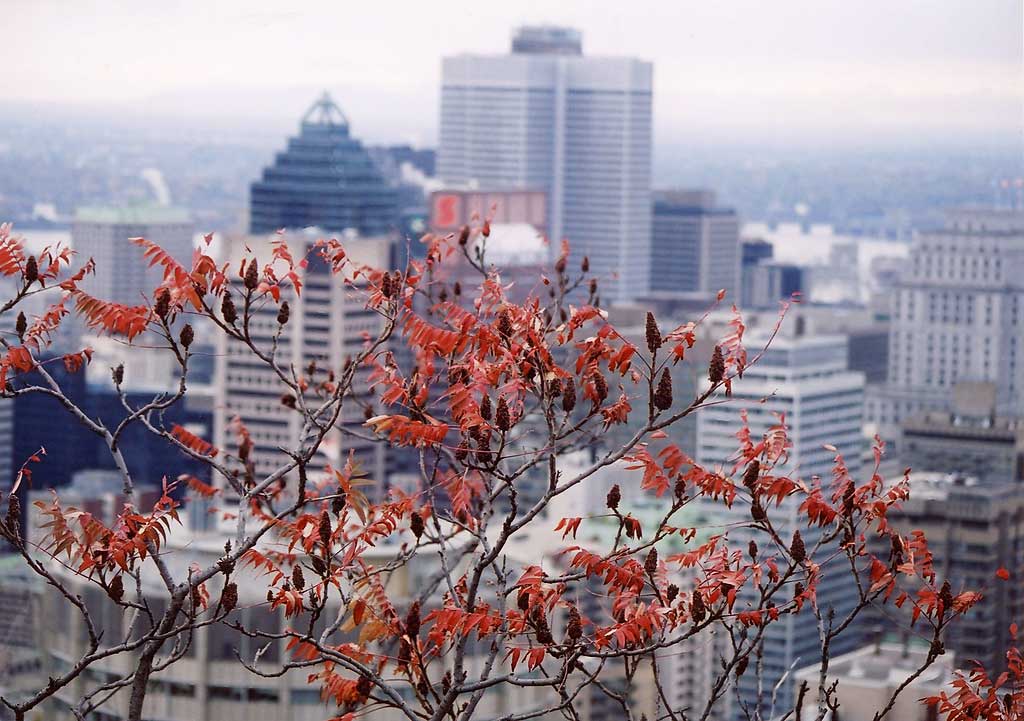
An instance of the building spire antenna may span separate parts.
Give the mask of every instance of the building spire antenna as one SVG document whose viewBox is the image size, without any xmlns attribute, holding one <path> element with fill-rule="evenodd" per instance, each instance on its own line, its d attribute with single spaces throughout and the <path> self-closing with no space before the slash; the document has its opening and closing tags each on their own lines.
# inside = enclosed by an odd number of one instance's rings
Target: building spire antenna
<svg viewBox="0 0 1024 721">
<path fill-rule="evenodd" d="M 330 96 L 329 92 L 324 91 L 322 95 L 317 99 L 304 115 L 302 119 L 303 124 L 338 126 L 348 127 L 348 121 L 346 116 Z"/>
</svg>

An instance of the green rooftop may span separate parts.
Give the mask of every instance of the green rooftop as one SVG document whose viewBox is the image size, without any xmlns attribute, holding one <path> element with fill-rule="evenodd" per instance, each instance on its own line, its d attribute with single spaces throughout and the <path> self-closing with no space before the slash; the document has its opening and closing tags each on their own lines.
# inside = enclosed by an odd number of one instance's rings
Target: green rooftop
<svg viewBox="0 0 1024 721">
<path fill-rule="evenodd" d="M 75 214 L 75 222 L 98 223 L 116 225 L 147 225 L 187 223 L 192 221 L 189 212 L 183 208 L 150 204 L 142 204 L 117 207 L 85 206 L 77 208 Z"/>
</svg>

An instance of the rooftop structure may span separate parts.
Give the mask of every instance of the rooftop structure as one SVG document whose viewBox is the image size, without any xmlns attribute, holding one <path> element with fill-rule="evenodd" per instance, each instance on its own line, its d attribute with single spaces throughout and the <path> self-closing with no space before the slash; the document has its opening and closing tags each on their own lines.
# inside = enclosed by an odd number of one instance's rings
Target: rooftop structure
<svg viewBox="0 0 1024 721">
<path fill-rule="evenodd" d="M 275 232 L 280 229 L 299 230 L 315 225 L 331 233 L 354 229 L 363 235 L 384 235 L 398 226 L 398 194 L 385 180 L 363 145 L 351 136 L 348 119 L 326 92 L 309 109 L 302 118 L 299 135 L 291 138 L 285 151 L 278 153 L 273 164 L 264 169 L 261 179 L 252 184 L 250 195 L 250 231 L 255 234 Z"/>
</svg>

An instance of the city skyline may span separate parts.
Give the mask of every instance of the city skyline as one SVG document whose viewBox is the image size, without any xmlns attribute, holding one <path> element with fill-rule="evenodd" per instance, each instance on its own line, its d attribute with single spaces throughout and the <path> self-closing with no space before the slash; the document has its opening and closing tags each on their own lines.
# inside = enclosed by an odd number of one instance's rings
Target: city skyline
<svg viewBox="0 0 1024 721">
<path fill-rule="evenodd" d="M 13 19 L 0 52 L 0 290 L 0 514 L 0 602 L 24 612 L 0 628 L 0 721 L 218 721 L 450 719 L 454 721 L 776 720 L 810 714 L 842 721 L 1024 718 L 1024 666 L 1016 625 L 1024 608 L 1024 372 L 1017 358 L 1024 336 L 1024 19 L 1024 0 L 904 0 L 897 4 L 598 2 L 404 5 L 307 3 L 299 11 L 254 1 L 111 4 L 0 0 Z"/>
<path fill-rule="evenodd" d="M 297 109 L 285 99 L 326 87 L 343 103 L 358 133 L 372 142 L 391 137 L 426 145 L 435 141 L 441 56 L 457 53 L 502 53 L 515 26 L 530 23 L 567 24 L 581 29 L 586 54 L 636 56 L 655 63 L 655 142 L 672 142 L 689 131 L 713 138 L 850 142 L 912 136 L 1013 137 L 1024 111 L 1021 4 L 996 0 L 983 3 L 903 3 L 895 7 L 818 6 L 796 1 L 764 8 L 748 1 L 725 6 L 668 8 L 651 2 L 642 12 L 607 9 L 596 3 L 568 3 L 555 8 L 534 2 L 481 11 L 455 2 L 403 10 L 411 21 L 396 27 L 382 8 L 348 6 L 306 15 L 272 11 L 265 5 L 220 4 L 212 11 L 187 3 L 161 9 L 149 4 L 111 16 L 87 4 L 70 8 L 54 3 L 14 3 L 8 39 L 0 59 L 10 71 L 0 82 L 0 92 L 13 105 L 61 103 L 83 109 L 103 107 L 127 117 L 179 119 L 236 119 L 278 130 L 290 123 Z"/>
</svg>

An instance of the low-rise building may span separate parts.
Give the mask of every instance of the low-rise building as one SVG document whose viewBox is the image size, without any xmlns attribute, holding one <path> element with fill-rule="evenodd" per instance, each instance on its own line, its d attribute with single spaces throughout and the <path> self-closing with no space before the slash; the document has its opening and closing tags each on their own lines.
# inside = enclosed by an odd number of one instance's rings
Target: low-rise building
<svg viewBox="0 0 1024 721">
<path fill-rule="evenodd" d="M 830 659 L 827 686 L 837 682 L 834 699 L 839 702 L 837 711 L 828 713 L 825 721 L 876 721 L 878 712 L 887 706 L 893 694 L 926 660 L 929 648 L 927 644 L 879 642 Z M 882 717 L 882 721 L 934 721 L 938 718 L 935 708 L 922 703 L 921 698 L 938 694 L 953 678 L 954 654 L 948 653 L 939 658 L 923 673 L 905 688 L 896 699 L 890 711 Z M 815 664 L 798 669 L 794 675 L 796 686 L 806 682 L 808 689 L 803 707 L 803 718 L 813 717 L 817 706 L 820 665 Z"/>
</svg>

